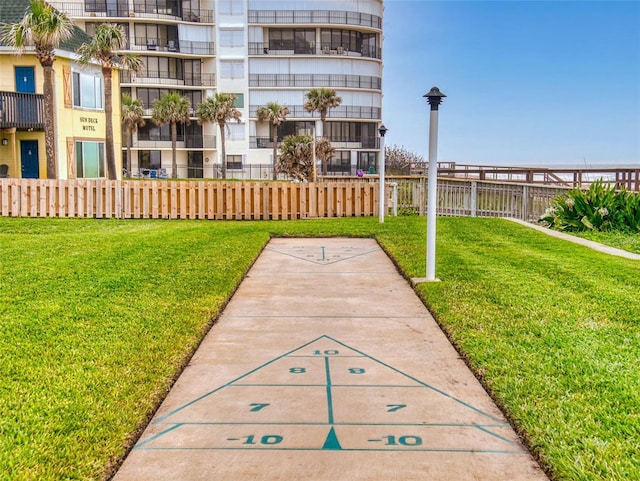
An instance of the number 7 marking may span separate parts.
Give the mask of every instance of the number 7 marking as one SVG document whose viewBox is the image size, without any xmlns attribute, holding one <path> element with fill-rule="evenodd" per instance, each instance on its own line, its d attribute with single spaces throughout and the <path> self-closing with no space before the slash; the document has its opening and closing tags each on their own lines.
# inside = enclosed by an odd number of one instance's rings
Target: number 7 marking
<svg viewBox="0 0 640 481">
<path fill-rule="evenodd" d="M 264 408 L 270 405 L 268 404 L 270 403 L 252 403 L 249 405 L 253 408 L 249 410 L 251 411 L 249 412 L 255 412 L 259 411 Z"/>
<path fill-rule="evenodd" d="M 389 404 L 385 406 L 390 409 L 387 410 L 387 412 L 394 412 L 406 407 L 406 405 L 404 404 Z"/>
</svg>

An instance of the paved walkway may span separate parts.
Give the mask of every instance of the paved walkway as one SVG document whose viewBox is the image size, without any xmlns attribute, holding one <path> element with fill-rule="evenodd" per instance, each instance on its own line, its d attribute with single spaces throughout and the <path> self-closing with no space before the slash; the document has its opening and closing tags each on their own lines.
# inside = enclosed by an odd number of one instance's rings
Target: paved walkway
<svg viewBox="0 0 640 481">
<path fill-rule="evenodd" d="M 252 480 L 323 481 L 430 480 L 542 481 L 547 480 L 496 407 L 458 355 L 406 281 L 373 239 L 273 239 L 261 254 L 222 315 L 204 341 L 116 476 L 114 481 L 175 480 Z"/>
</svg>

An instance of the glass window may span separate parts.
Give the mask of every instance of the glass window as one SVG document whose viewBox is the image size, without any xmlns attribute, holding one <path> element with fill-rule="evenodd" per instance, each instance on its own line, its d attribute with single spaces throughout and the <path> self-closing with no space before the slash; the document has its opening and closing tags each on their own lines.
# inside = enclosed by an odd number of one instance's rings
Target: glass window
<svg viewBox="0 0 640 481">
<path fill-rule="evenodd" d="M 351 173 L 350 155 L 350 151 L 337 151 L 329 161 L 327 168 L 327 172 L 338 173 Z"/>
<path fill-rule="evenodd" d="M 97 75 L 83 73 L 77 72 L 73 72 L 73 96 L 74 106 L 83 108 L 100 110 L 103 109 L 103 96 L 102 77 Z"/>
<path fill-rule="evenodd" d="M 237 154 L 233 155 L 227 155 L 227 169 L 230 170 L 242 170 L 242 163 L 243 165 L 242 158 L 244 156 Z"/>
<path fill-rule="evenodd" d="M 227 138 L 231 140 L 245 140 L 245 124 L 241 123 L 226 123 L 227 130 Z"/>
<path fill-rule="evenodd" d="M 105 177 L 104 147 L 104 143 L 100 142 L 78 141 L 76 144 L 76 174 L 77 178 L 101 178 Z"/>
<path fill-rule="evenodd" d="M 220 74 L 221 78 L 233 79 L 237 79 L 244 78 L 244 60 L 221 60 L 220 63 L 221 70 Z"/>
<path fill-rule="evenodd" d="M 357 168 L 363 170 L 367 173 L 371 167 L 375 172 L 376 166 L 376 152 L 360 152 L 359 155 Z"/>
<path fill-rule="evenodd" d="M 244 108 L 244 94 L 242 93 L 234 93 L 236 99 L 234 102 L 234 107 L 239 108 Z"/>
<path fill-rule="evenodd" d="M 220 29 L 220 46 L 231 47 L 238 47 L 244 45 L 244 30 L 240 29 Z"/>
<path fill-rule="evenodd" d="M 153 150 L 139 150 L 138 153 L 138 169 L 157 169 L 161 168 L 161 151 Z"/>
</svg>

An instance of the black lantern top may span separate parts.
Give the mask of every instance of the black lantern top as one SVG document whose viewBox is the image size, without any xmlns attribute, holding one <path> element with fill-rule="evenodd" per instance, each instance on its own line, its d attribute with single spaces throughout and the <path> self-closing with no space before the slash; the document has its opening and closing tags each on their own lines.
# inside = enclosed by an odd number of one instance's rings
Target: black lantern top
<svg viewBox="0 0 640 481">
<path fill-rule="evenodd" d="M 389 130 L 383 125 L 385 124 L 381 124 L 378 130 L 381 137 L 384 137 L 386 133 Z"/>
<path fill-rule="evenodd" d="M 447 96 L 439 90 L 439 88 L 434 86 L 428 93 L 423 96 L 427 98 L 427 100 L 431 107 L 431 110 L 438 110 L 438 106 L 442 103 L 442 99 Z"/>
</svg>

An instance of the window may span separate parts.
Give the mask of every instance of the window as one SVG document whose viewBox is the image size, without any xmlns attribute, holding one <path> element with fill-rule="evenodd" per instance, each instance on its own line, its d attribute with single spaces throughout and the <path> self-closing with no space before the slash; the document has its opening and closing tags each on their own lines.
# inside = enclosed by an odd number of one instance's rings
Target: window
<svg viewBox="0 0 640 481">
<path fill-rule="evenodd" d="M 73 105 L 77 107 L 100 110 L 103 109 L 103 84 L 101 76 L 90 74 L 77 72 L 73 72 Z"/>
<path fill-rule="evenodd" d="M 235 0 L 219 0 L 218 9 L 218 13 L 221 15 L 242 15 L 244 12 L 244 2 L 239 2 Z"/>
<path fill-rule="evenodd" d="M 237 108 L 244 108 L 244 94 L 242 93 L 235 93 L 236 100 L 234 102 L 234 107 Z"/>
<path fill-rule="evenodd" d="M 327 122 L 327 133 L 324 135 L 334 142 L 357 142 L 362 143 L 362 148 L 375 148 L 377 140 L 376 124 L 372 123 L 350 122 L 343 122 L 336 121 L 332 122 Z"/>
<path fill-rule="evenodd" d="M 226 156 L 227 160 L 227 169 L 230 170 L 242 170 L 242 164 L 243 156 L 238 154 L 234 154 L 236 155 L 228 155 Z"/>
<path fill-rule="evenodd" d="M 232 79 L 237 79 L 244 78 L 244 60 L 221 60 L 220 63 L 221 70 L 220 74 L 221 78 Z"/>
<path fill-rule="evenodd" d="M 178 30 L 177 26 L 167 25 L 137 24 L 135 26 L 135 41 L 136 45 L 142 46 L 146 45 L 148 49 L 153 50 L 157 48 L 157 46 L 168 47 L 171 41 L 173 48 L 177 48 L 178 42 Z"/>
<path fill-rule="evenodd" d="M 76 174 L 77 178 L 100 178 L 105 177 L 104 143 L 100 142 L 78 141 L 75 148 L 76 152 Z"/>
<path fill-rule="evenodd" d="M 220 29 L 220 46 L 227 47 L 239 47 L 244 45 L 244 30 L 240 29 Z"/>
<path fill-rule="evenodd" d="M 351 173 L 351 168 L 350 151 L 337 151 L 329 161 L 327 168 L 328 173 Z"/>
<path fill-rule="evenodd" d="M 139 150 L 138 153 L 138 169 L 157 169 L 161 168 L 161 151 L 153 150 Z"/>
<path fill-rule="evenodd" d="M 315 29 L 269 29 L 269 49 L 274 50 L 290 50 L 297 54 L 311 54 L 315 53 Z"/>
<path fill-rule="evenodd" d="M 144 126 L 138 127 L 138 140 L 143 141 L 171 141 L 171 134 L 170 123 L 166 123 L 160 126 L 155 125 L 151 122 L 147 121 Z M 177 141 L 184 141 L 184 129 L 182 123 L 176 124 L 177 130 Z"/>
<path fill-rule="evenodd" d="M 227 123 L 227 138 L 230 140 L 245 140 L 245 124 L 241 123 Z"/>
<path fill-rule="evenodd" d="M 359 155 L 357 168 L 363 170 L 367 173 L 371 167 L 375 172 L 376 166 L 376 152 L 360 152 Z"/>
<path fill-rule="evenodd" d="M 285 121 L 278 126 L 278 140 L 282 141 L 285 136 L 292 135 L 313 135 L 315 121 Z"/>
</svg>

